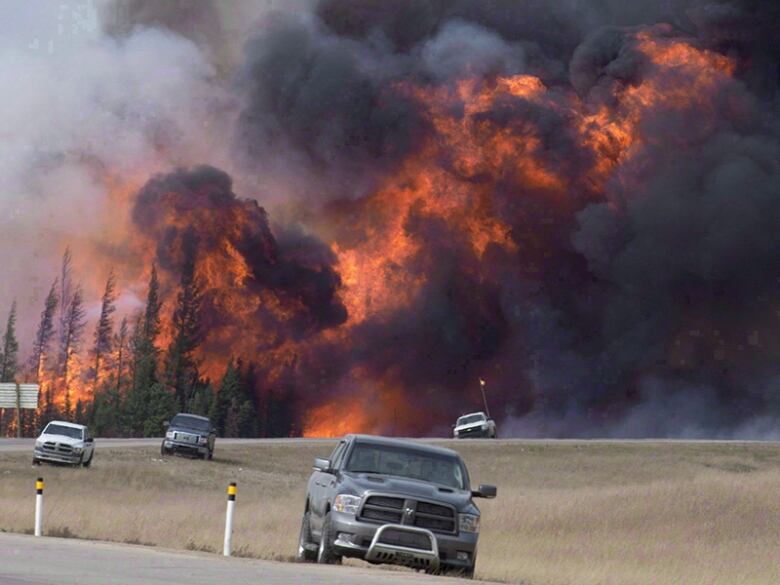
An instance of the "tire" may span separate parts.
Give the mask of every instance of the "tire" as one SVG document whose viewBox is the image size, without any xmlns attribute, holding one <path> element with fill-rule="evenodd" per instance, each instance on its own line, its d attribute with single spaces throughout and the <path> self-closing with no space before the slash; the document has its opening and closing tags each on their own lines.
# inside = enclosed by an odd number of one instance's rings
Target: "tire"
<svg viewBox="0 0 780 585">
<path fill-rule="evenodd" d="M 212 460 L 213 458 L 213 450 L 209 450 L 207 454 L 207 458 L 208 460 Z"/>
<path fill-rule="evenodd" d="M 161 456 L 164 457 L 167 455 L 169 455 L 169 452 L 165 447 L 163 442 L 161 445 Z"/>
<path fill-rule="evenodd" d="M 310 518 L 310 512 L 306 511 L 302 517 L 298 548 L 296 559 L 300 562 L 313 562 L 317 560 L 318 552 L 317 550 L 311 550 L 314 544 L 311 537 Z"/>
<path fill-rule="evenodd" d="M 92 454 L 91 452 L 89 459 L 86 461 L 82 462 L 82 464 L 84 468 L 88 468 L 90 467 L 94 456 L 94 451 Z"/>
<path fill-rule="evenodd" d="M 468 568 L 452 568 L 445 565 L 435 570 L 425 570 L 427 574 L 452 577 L 470 580 L 474 578 L 475 564 Z"/>
<path fill-rule="evenodd" d="M 342 560 L 342 556 L 337 553 L 333 545 L 335 539 L 333 533 L 330 511 L 325 515 L 317 555 L 317 562 L 320 564 L 341 564 Z"/>
<path fill-rule="evenodd" d="M 32 465 L 35 466 L 39 466 L 41 465 L 41 461 L 38 459 L 34 457 L 33 457 L 32 461 Z"/>
</svg>

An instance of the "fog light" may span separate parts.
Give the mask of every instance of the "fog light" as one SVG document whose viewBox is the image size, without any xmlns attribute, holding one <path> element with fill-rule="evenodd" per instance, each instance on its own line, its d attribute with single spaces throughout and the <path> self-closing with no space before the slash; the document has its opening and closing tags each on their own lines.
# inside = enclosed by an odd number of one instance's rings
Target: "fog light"
<svg viewBox="0 0 780 585">
<path fill-rule="evenodd" d="M 457 551 L 456 556 L 457 560 L 462 561 L 468 561 L 470 556 L 468 552 L 464 551 Z"/>
</svg>

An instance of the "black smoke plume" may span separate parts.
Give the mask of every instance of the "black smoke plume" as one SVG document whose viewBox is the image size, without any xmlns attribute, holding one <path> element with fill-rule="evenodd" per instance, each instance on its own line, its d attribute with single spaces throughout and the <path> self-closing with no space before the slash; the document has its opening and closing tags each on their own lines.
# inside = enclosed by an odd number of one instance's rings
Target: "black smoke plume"
<svg viewBox="0 0 780 585">
<path fill-rule="evenodd" d="M 342 373 L 359 364 L 375 377 L 403 389 L 410 405 L 421 405 L 433 414 L 426 425 L 412 424 L 404 430 L 426 433 L 442 429 L 456 415 L 482 406 L 476 380 L 486 377 L 492 409 L 507 433 L 564 436 L 757 436 L 771 432 L 780 417 L 780 139 L 777 101 L 780 18 L 772 3 L 715 1 L 627 2 L 374 1 L 325 0 L 309 13 L 265 19 L 247 46 L 238 82 L 245 101 L 237 131 L 245 172 L 290 177 L 315 223 L 337 243 L 358 249 L 373 237 L 348 218 L 364 218 L 373 193 L 428 147 L 442 144 L 429 111 L 409 88 L 454 89 L 462 79 L 475 79 L 489 88 L 498 78 L 522 74 L 538 77 L 547 89 L 543 100 L 509 95 L 494 102 L 474 120 L 475 131 L 539 140 L 533 152 L 562 178 L 564 201 L 552 200 L 516 177 L 517 160 L 508 157 L 487 175 L 467 172 L 443 155 L 437 162 L 452 184 L 480 191 L 489 182 L 491 211 L 506 225 L 514 250 L 491 245 L 478 257 L 468 245 L 463 229 L 420 207 L 402 208 L 405 235 L 421 249 L 402 269 L 426 282 L 412 303 L 389 315 L 370 317 L 350 330 L 348 346 L 331 345 L 333 389 Z M 593 181 L 594 151 L 582 147 L 574 112 L 606 112 L 626 121 L 631 92 L 652 81 L 671 93 L 688 81 L 678 65 L 665 69 L 646 55 L 641 43 L 678 44 L 719 55 L 734 63 L 734 70 L 709 88 L 713 95 L 684 107 L 648 105 L 636 127 L 641 141 L 629 158 L 603 153 L 613 167 L 604 181 Z M 446 115 L 457 124 L 467 119 L 463 104 L 455 100 Z M 350 390 L 371 394 L 371 387 Z"/>
</svg>

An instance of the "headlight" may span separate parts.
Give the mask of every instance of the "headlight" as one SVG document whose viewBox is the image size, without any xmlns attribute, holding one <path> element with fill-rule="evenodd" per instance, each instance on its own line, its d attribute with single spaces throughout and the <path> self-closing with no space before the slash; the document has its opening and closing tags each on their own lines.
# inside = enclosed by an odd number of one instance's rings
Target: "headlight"
<svg viewBox="0 0 780 585">
<path fill-rule="evenodd" d="M 73 451 L 75 454 L 79 454 L 82 453 L 83 449 L 83 447 L 75 446 L 74 448 L 73 446 Z"/>
<path fill-rule="evenodd" d="M 466 514 L 459 514 L 459 529 L 463 532 L 478 533 L 479 531 L 480 518 L 478 515 Z"/>
<path fill-rule="evenodd" d="M 202 444 L 206 444 L 208 441 L 208 437 L 200 436 L 198 440 L 199 443 Z"/>
<path fill-rule="evenodd" d="M 352 514 L 357 514 L 362 498 L 357 496 L 342 494 L 336 496 L 333 503 L 333 509 L 339 512 L 351 513 Z"/>
<path fill-rule="evenodd" d="M 487 430 L 488 426 L 488 424 L 487 423 L 483 423 L 481 426 L 482 430 Z"/>
<path fill-rule="evenodd" d="M 166 438 L 171 439 L 175 438 L 174 437 L 174 431 L 170 430 L 166 432 Z"/>
</svg>

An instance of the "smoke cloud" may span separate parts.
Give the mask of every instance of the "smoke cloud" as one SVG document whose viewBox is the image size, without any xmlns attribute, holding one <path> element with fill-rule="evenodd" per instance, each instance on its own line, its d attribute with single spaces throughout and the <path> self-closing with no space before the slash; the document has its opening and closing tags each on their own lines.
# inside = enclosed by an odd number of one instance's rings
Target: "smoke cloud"
<svg viewBox="0 0 780 585">
<path fill-rule="evenodd" d="M 447 433 L 454 416 L 483 407 L 477 380 L 486 378 L 489 406 L 504 434 L 540 436 L 769 437 L 780 415 L 780 279 L 780 155 L 778 104 L 780 12 L 771 5 L 732 0 L 674 0 L 670 2 L 419 1 L 325 0 L 278 9 L 248 0 L 231 10 L 219 3 L 108 3 L 102 7 L 103 27 L 82 44 L 50 57 L 13 49 L 0 56 L 0 78 L 17 90 L 4 95 L 0 124 L 9 134 L 0 151 L 2 238 L 17 245 L 6 255 L 19 284 L 0 283 L 0 300 L 21 297 L 20 312 L 37 315 L 57 258 L 66 243 L 98 274 L 119 265 L 129 296 L 140 297 L 150 262 L 158 263 L 169 291 L 176 283 L 183 237 L 195 234 L 207 299 L 205 365 L 236 354 L 260 362 L 259 385 L 291 387 L 300 430 L 312 434 L 337 434 L 348 418 L 357 430 L 419 434 Z"/>
</svg>

